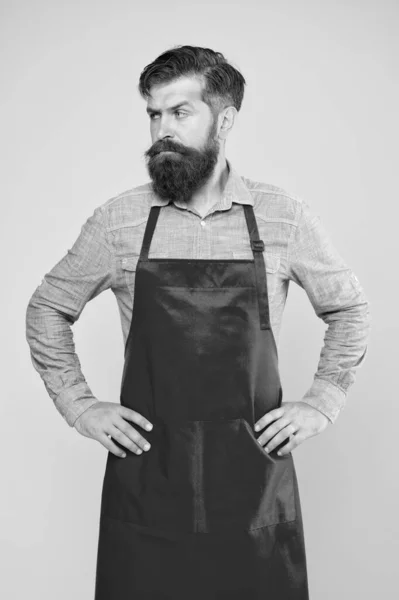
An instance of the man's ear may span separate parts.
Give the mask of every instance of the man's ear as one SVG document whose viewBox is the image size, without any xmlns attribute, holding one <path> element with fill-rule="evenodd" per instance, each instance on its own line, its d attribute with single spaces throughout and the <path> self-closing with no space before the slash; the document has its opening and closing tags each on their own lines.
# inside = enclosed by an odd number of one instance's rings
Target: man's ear
<svg viewBox="0 0 399 600">
<path fill-rule="evenodd" d="M 234 106 L 229 106 L 222 110 L 219 116 L 219 138 L 226 139 L 228 135 L 233 127 L 235 120 L 236 115 L 238 111 Z"/>
</svg>

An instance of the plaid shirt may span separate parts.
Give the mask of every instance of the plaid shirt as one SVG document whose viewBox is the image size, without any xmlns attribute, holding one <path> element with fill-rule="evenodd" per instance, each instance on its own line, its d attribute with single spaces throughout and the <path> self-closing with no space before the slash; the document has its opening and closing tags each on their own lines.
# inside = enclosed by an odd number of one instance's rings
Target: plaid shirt
<svg viewBox="0 0 399 600">
<path fill-rule="evenodd" d="M 45 276 L 30 298 L 26 313 L 26 338 L 30 347 L 31 359 L 56 407 L 69 425 L 73 426 L 78 416 L 97 401 L 85 379 L 75 350 L 71 326 L 79 317 L 86 303 L 109 288 L 114 292 L 119 307 L 123 337 L 126 342 L 131 320 L 134 295 L 135 272 L 150 207 L 154 205 L 166 206 L 160 212 L 149 253 L 149 258 L 218 258 L 222 259 L 253 258 L 242 204 L 251 204 L 254 209 L 260 237 L 265 242 L 265 258 L 272 329 L 277 343 L 290 279 L 304 289 L 316 313 L 328 326 L 313 383 L 302 399 L 326 415 L 333 424 L 345 403 L 348 390 L 355 380 L 356 371 L 365 358 L 370 325 L 369 305 L 359 281 L 334 248 L 320 222 L 303 200 L 276 186 L 251 180 L 239 175 L 228 160 L 229 176 L 220 200 L 210 208 L 203 218 L 193 209 L 179 201 L 169 203 L 155 195 L 150 182 L 119 194 L 97 207 L 84 224 L 73 246 Z"/>
</svg>

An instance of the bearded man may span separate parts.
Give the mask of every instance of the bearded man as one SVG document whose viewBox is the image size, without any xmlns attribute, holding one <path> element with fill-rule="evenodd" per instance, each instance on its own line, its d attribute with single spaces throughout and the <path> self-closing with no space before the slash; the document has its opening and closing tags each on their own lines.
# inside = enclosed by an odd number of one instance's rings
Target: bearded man
<svg viewBox="0 0 399 600">
<path fill-rule="evenodd" d="M 71 250 L 57 263 L 34 292 L 27 307 L 27 335 L 33 363 L 65 421 L 83 435 L 98 441 L 108 450 L 102 492 L 95 591 L 95 600 L 220 600 L 307 600 L 309 596 L 305 544 L 299 492 L 292 450 L 336 421 L 366 352 L 369 329 L 368 303 L 358 280 L 334 248 L 320 222 L 304 201 L 276 186 L 241 177 L 226 158 L 226 142 L 242 104 L 245 78 L 220 52 L 193 46 L 176 46 L 160 55 L 140 73 L 139 90 L 147 104 L 152 145 L 145 153 L 150 182 L 118 194 L 93 210 Z M 84 378 L 74 346 L 71 325 L 78 319 L 86 303 L 108 288 L 113 290 L 119 305 L 124 342 L 124 364 L 119 402 L 105 402 L 94 396 Z M 316 314 L 329 326 L 314 380 L 306 395 L 294 402 L 283 402 L 276 345 L 290 279 L 306 290 Z"/>
</svg>

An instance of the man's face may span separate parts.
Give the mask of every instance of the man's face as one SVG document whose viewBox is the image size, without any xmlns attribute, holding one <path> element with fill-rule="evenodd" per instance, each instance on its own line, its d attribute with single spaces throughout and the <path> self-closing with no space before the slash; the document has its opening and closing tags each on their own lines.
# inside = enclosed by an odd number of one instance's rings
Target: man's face
<svg viewBox="0 0 399 600">
<path fill-rule="evenodd" d="M 153 144 L 145 153 L 148 171 L 153 183 L 154 190 L 159 196 L 173 200 L 179 199 L 187 203 L 194 192 L 204 184 L 212 174 L 218 159 L 220 147 L 217 131 L 217 117 L 213 115 L 208 105 L 201 100 L 202 83 L 196 78 L 182 77 L 170 83 L 153 86 L 147 104 L 147 111 L 149 115 L 151 136 Z"/>
</svg>

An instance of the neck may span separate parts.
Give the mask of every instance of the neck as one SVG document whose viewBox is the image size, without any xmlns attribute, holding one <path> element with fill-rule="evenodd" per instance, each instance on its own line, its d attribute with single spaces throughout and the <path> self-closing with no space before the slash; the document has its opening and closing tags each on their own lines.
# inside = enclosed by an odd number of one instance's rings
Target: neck
<svg viewBox="0 0 399 600">
<path fill-rule="evenodd" d="M 210 208 L 220 200 L 228 178 L 229 172 L 226 160 L 224 156 L 220 155 L 210 178 L 201 188 L 194 193 L 187 204 L 198 213 L 202 218 L 206 215 Z"/>
</svg>

